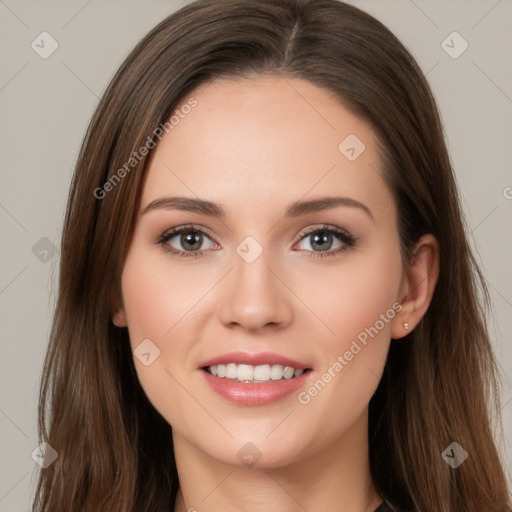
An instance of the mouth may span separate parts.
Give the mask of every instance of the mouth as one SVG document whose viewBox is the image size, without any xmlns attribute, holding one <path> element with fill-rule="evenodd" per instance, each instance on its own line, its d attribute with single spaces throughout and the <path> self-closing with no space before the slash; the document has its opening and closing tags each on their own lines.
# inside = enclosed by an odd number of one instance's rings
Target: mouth
<svg viewBox="0 0 512 512">
<path fill-rule="evenodd" d="M 202 362 L 198 368 L 204 376 L 206 384 L 215 392 L 228 402 L 243 406 L 261 406 L 275 402 L 295 393 L 298 389 L 308 384 L 314 372 L 311 366 L 286 357 L 271 353 L 252 354 L 244 352 L 234 352 Z"/>
<path fill-rule="evenodd" d="M 226 379 L 243 383 L 268 383 L 276 381 L 295 379 L 305 373 L 311 371 L 311 368 L 296 368 L 279 364 L 272 364 L 252 365 L 246 364 L 228 363 L 208 366 L 201 368 L 206 372 L 215 377 Z"/>
</svg>

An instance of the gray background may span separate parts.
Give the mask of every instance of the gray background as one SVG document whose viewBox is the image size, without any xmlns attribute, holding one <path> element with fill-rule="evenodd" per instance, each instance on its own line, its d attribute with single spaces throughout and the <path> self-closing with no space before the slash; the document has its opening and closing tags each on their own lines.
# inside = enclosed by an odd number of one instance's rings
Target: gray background
<svg viewBox="0 0 512 512">
<path fill-rule="evenodd" d="M 59 256 L 51 250 L 58 247 L 64 209 L 72 171 L 82 137 L 98 100 L 116 69 L 139 39 L 161 19 L 187 2 L 171 0 L 88 0 L 56 1 L 0 0 L 0 55 L 1 158 L 0 219 L 2 242 L 0 269 L 0 319 L 2 347 L 0 381 L 0 512 L 29 510 L 38 467 L 30 455 L 37 448 L 36 411 L 39 382 L 55 299 Z M 372 14 L 388 26 L 411 51 L 426 74 L 439 104 L 474 249 L 490 289 L 495 311 L 489 322 L 495 350 L 503 375 L 502 404 L 505 438 L 500 447 L 510 475 L 512 471 L 512 359 L 512 278 L 510 267 L 512 248 L 512 58 L 512 0 L 385 0 L 351 0 L 353 4 Z M 38 37 L 45 30 L 57 41 L 58 49 L 45 60 L 30 46 L 34 40 L 39 52 L 49 51 L 51 40 Z M 470 46 L 456 59 L 448 54 L 462 50 L 462 40 L 449 36 L 456 30 Z"/>
</svg>

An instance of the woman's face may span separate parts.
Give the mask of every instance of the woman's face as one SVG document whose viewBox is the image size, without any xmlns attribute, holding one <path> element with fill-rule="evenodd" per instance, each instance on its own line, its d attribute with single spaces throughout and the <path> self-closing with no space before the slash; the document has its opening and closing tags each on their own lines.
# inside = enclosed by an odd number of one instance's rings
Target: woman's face
<svg viewBox="0 0 512 512">
<path fill-rule="evenodd" d="M 383 179 L 376 138 L 369 126 L 351 114 L 326 91 L 302 79 L 261 77 L 236 81 L 218 80 L 195 91 L 181 103 L 195 106 L 179 109 L 171 128 L 154 150 L 146 170 L 138 219 L 122 276 L 122 309 L 115 315 L 115 325 L 128 326 L 137 374 L 150 402 L 172 426 L 174 440 L 201 454 L 229 464 L 248 465 L 257 461 L 261 468 L 284 465 L 335 446 L 348 446 L 348 441 L 366 443 L 368 403 L 380 381 L 391 337 L 400 332 L 403 318 L 398 314 L 404 281 L 400 256 L 396 206 Z M 170 229 L 187 227 L 184 233 L 169 234 Z M 239 382 L 234 377 L 262 382 Z"/>
</svg>

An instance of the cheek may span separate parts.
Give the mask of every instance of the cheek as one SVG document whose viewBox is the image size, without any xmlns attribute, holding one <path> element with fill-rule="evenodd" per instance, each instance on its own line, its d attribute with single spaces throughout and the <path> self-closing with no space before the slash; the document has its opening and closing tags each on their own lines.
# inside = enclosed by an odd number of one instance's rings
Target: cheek
<svg viewBox="0 0 512 512">
<path fill-rule="evenodd" d="M 402 270 L 398 245 L 389 244 L 366 248 L 364 252 L 353 253 L 341 264 L 335 267 L 322 267 L 318 265 L 307 270 L 308 280 L 303 282 L 304 287 L 297 295 L 308 298 L 307 302 L 319 319 L 318 330 L 324 343 L 325 352 L 332 359 L 333 353 L 348 349 L 352 341 L 365 332 L 377 323 L 380 339 L 389 339 L 391 331 L 391 321 L 397 312 L 393 308 L 401 282 Z M 385 315 L 383 321 L 381 315 Z"/>
<path fill-rule="evenodd" d="M 316 275 L 310 275 L 308 282 L 311 309 L 321 312 L 322 320 L 329 329 L 322 327 L 321 334 L 316 339 L 316 346 L 321 359 L 315 383 L 298 398 L 308 412 L 329 410 L 333 421 L 326 426 L 326 435 L 336 435 L 340 428 L 345 428 L 364 410 L 377 387 L 384 367 L 391 337 L 391 325 L 400 307 L 396 299 L 401 280 L 402 267 L 397 239 L 396 244 L 379 244 L 347 259 L 346 263 L 337 267 L 328 275 L 321 268 Z"/>
<path fill-rule="evenodd" d="M 176 265 L 171 268 L 166 259 L 159 251 L 144 251 L 135 246 L 129 254 L 124 267 L 122 281 L 123 300 L 127 317 L 132 345 L 145 338 L 150 338 L 158 345 L 172 338 L 174 333 L 183 326 L 179 323 L 185 318 L 193 317 L 193 307 L 205 293 L 208 282 L 200 278 L 199 273 L 188 272 Z"/>
<path fill-rule="evenodd" d="M 125 263 L 122 279 L 123 300 L 127 319 L 130 342 L 134 355 L 134 363 L 139 381 L 148 399 L 167 421 L 171 425 L 179 424 L 182 412 L 191 408 L 190 397 L 179 383 L 185 382 L 187 355 L 190 348 L 184 329 L 194 316 L 194 305 L 205 292 L 203 283 L 191 281 L 190 273 L 180 272 L 180 268 L 169 269 L 161 255 L 141 250 L 137 247 L 132 248 Z M 146 366 L 137 356 L 137 348 L 142 341 L 147 339 L 151 340 L 151 345 L 146 343 L 144 352 L 150 352 L 152 361 Z M 179 343 L 174 342 L 179 339 Z"/>
<path fill-rule="evenodd" d="M 325 315 L 323 320 L 335 334 L 326 330 L 318 339 L 322 354 L 322 363 L 318 369 L 317 380 L 299 396 L 299 401 L 310 414 L 329 409 L 331 421 L 326 423 L 325 438 L 336 435 L 362 413 L 377 388 L 385 363 L 390 340 L 392 322 L 401 306 L 395 301 L 400 284 L 402 268 L 397 240 L 396 246 L 392 244 L 382 245 L 353 259 L 345 266 L 337 268 L 324 283 L 327 293 L 322 297 L 315 286 L 314 306 Z M 316 282 L 322 278 L 319 272 Z"/>
<path fill-rule="evenodd" d="M 396 291 L 399 285 L 399 266 L 393 270 L 392 261 L 388 261 L 388 265 L 382 266 L 375 263 L 371 265 L 366 265 L 358 271 L 354 269 L 344 277 L 340 287 L 342 290 L 338 296 L 339 311 L 335 329 L 344 335 L 343 339 L 354 339 L 376 324 L 378 329 L 384 338 L 390 334 L 391 326 L 390 322 L 380 321 L 381 315 L 385 315 L 385 320 L 392 319 L 394 311 L 392 307 L 396 297 Z"/>
</svg>

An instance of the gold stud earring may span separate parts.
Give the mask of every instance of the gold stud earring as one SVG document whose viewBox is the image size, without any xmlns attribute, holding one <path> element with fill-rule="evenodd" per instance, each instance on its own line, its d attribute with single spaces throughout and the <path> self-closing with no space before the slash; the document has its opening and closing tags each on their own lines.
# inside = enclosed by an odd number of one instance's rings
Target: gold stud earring
<svg viewBox="0 0 512 512">
<path fill-rule="evenodd" d="M 409 328 L 409 324 L 407 322 L 403 322 L 403 325 L 406 330 L 410 329 Z"/>
</svg>

